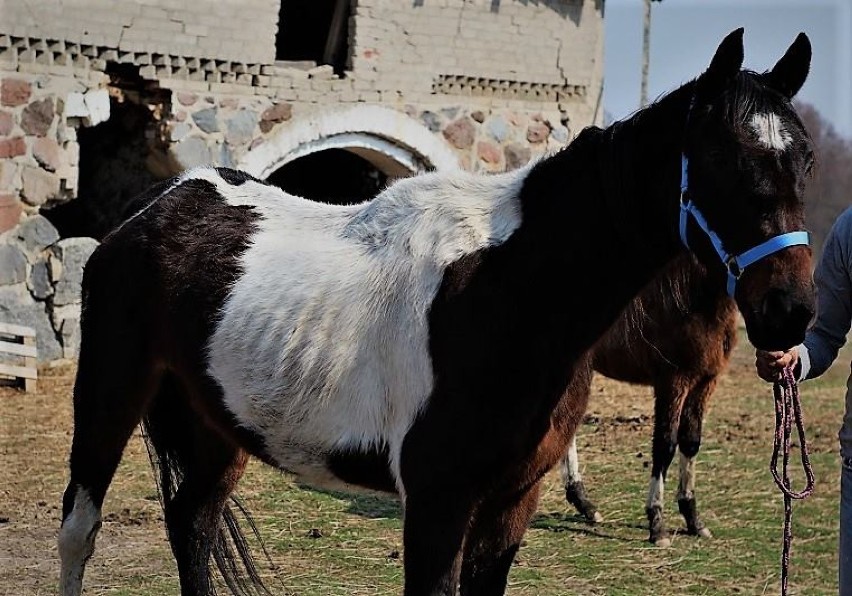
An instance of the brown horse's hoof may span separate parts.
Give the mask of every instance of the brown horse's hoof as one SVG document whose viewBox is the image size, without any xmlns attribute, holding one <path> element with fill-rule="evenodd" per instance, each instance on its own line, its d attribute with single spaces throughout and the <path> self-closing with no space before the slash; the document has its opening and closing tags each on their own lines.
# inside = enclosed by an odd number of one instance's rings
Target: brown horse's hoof
<svg viewBox="0 0 852 596">
<path fill-rule="evenodd" d="M 670 548 L 672 544 L 671 539 L 667 537 L 663 537 L 656 540 L 651 540 L 655 547 L 662 548 Z"/>
<path fill-rule="evenodd" d="M 703 528 L 698 529 L 696 533 L 697 536 L 705 538 L 712 538 L 713 536 L 711 531 L 707 528 L 705 527 L 701 527 Z"/>
<path fill-rule="evenodd" d="M 595 524 L 603 522 L 603 517 L 598 511 L 594 511 L 593 515 L 588 521 Z"/>
</svg>

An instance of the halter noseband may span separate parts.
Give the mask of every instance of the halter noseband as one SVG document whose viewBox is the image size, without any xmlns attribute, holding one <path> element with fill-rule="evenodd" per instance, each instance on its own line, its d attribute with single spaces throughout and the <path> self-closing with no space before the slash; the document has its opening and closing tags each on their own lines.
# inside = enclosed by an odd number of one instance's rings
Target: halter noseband
<svg viewBox="0 0 852 596">
<path fill-rule="evenodd" d="M 691 200 L 685 200 L 688 187 L 688 177 L 687 173 L 688 161 L 686 156 L 682 154 L 680 209 L 679 228 L 681 241 L 687 249 L 691 250 L 687 238 L 687 226 L 689 214 L 706 234 L 727 272 L 727 293 L 733 298 L 736 287 L 736 283 L 746 267 L 767 256 L 791 246 L 809 244 L 809 234 L 805 231 L 788 232 L 770 238 L 762 243 L 737 255 L 728 253 L 724 248 L 721 238 L 710 228 L 704 216 Z"/>
</svg>

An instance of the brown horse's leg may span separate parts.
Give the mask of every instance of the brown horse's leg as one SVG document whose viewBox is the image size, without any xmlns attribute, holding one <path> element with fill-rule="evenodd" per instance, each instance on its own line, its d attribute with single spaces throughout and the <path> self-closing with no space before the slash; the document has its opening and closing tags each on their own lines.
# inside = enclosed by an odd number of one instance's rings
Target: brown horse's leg
<svg viewBox="0 0 852 596">
<path fill-rule="evenodd" d="M 70 456 L 70 479 L 63 497 L 62 522 L 58 538 L 58 549 L 61 560 L 60 592 L 64 596 L 80 595 L 86 561 L 93 554 L 96 536 L 101 524 L 101 506 L 127 442 L 143 416 L 157 387 L 160 375 L 151 355 L 149 336 L 144 314 L 144 302 L 137 294 L 121 292 L 130 284 L 123 284 L 122 273 L 128 269 L 112 268 L 104 259 L 103 252 L 96 251 L 86 266 L 80 352 L 74 390 L 74 431 Z"/>
<path fill-rule="evenodd" d="M 510 568 L 538 502 L 541 479 L 531 486 L 507 495 L 492 496 L 483 502 L 477 511 L 473 525 L 467 537 L 461 579 L 461 596 L 501 596 L 505 591 Z"/>
<path fill-rule="evenodd" d="M 566 495 L 566 499 L 589 523 L 598 523 L 604 520 L 595 505 L 590 500 L 581 474 L 579 470 L 579 462 L 575 435 L 572 439 L 566 455 L 562 459 L 560 465 L 560 472 Z"/>
<path fill-rule="evenodd" d="M 694 491 L 695 487 L 695 459 L 700 447 L 703 418 L 709 399 L 715 388 L 717 381 L 717 376 L 708 376 L 700 381 L 690 392 L 685 402 L 681 416 L 678 434 L 679 449 L 681 453 L 680 462 L 680 474 L 678 494 L 678 503 L 679 509 L 685 520 L 689 534 L 710 537 L 711 534 L 699 517 Z"/>
<path fill-rule="evenodd" d="M 667 472 L 677 447 L 677 438 L 678 426 L 684 401 L 689 389 L 689 384 L 685 379 L 674 377 L 657 383 L 655 387 L 655 410 L 654 431 L 652 445 L 652 458 L 653 462 L 646 509 L 650 531 L 649 542 L 664 547 L 671 545 L 663 515 L 664 499 L 664 487 Z"/>
</svg>

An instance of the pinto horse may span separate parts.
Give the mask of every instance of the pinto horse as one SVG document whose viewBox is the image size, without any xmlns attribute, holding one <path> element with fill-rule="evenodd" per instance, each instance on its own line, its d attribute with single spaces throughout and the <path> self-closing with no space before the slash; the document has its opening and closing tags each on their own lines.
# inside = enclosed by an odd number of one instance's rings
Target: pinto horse
<svg viewBox="0 0 852 596">
<path fill-rule="evenodd" d="M 512 562 L 537 503 L 542 477 L 560 460 L 586 409 L 591 373 L 591 350 L 631 300 L 687 244 L 734 294 L 755 346 L 779 350 L 801 342 L 814 309 L 810 250 L 806 244 L 801 193 L 813 149 L 789 101 L 807 77 L 811 45 L 802 34 L 769 74 L 742 71 L 742 29 L 724 39 L 705 73 L 628 119 L 607 129 L 588 128 L 563 151 L 508 174 L 430 173 L 397 182 L 369 202 L 348 206 L 317 205 L 234 170 L 195 169 L 151 189 L 146 207 L 105 238 L 86 266 L 83 285 L 82 343 L 74 392 L 74 431 L 59 540 L 63 596 L 79 595 L 86 561 L 93 553 L 104 497 L 126 443 L 141 420 L 154 451 L 169 537 L 184 595 L 210 593 L 212 557 L 231 591 L 249 593 L 259 581 L 228 501 L 251 455 L 318 486 L 393 488 L 404 502 L 404 592 L 407 596 L 503 594 Z"/>
<path fill-rule="evenodd" d="M 646 509 L 650 532 L 649 541 L 659 546 L 669 546 L 670 542 L 663 515 L 664 487 L 667 472 L 676 451 L 680 451 L 679 468 L 680 474 L 677 495 L 679 509 L 685 520 L 688 534 L 710 537 L 710 533 L 699 516 L 695 494 L 695 458 L 700 448 L 703 418 L 719 376 L 727 366 L 737 338 L 736 304 L 692 255 L 686 254 L 676 259 L 633 300 L 618 320 L 594 349 L 593 369 L 612 379 L 654 387 L 655 405 L 651 476 Z M 602 521 L 602 517 L 588 495 L 580 469 L 575 435 L 560 467 L 567 500 L 591 523 Z"/>
</svg>

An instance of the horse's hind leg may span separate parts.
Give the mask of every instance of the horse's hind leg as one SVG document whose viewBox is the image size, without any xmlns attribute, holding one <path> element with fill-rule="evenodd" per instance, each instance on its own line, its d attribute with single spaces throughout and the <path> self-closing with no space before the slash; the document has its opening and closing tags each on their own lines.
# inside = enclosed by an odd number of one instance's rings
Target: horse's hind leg
<svg viewBox="0 0 852 596">
<path fill-rule="evenodd" d="M 101 524 L 101 509 L 105 494 L 120 460 L 124 447 L 141 419 L 157 383 L 157 372 L 146 355 L 132 347 L 139 344 L 139 339 L 116 337 L 114 333 L 97 338 L 92 335 L 98 331 L 84 317 L 83 340 L 74 392 L 74 431 L 70 459 L 70 479 L 63 497 L 63 511 L 58 546 L 61 563 L 60 593 L 64 596 L 77 596 L 81 591 L 85 564 L 94 551 L 95 538 Z"/>
<path fill-rule="evenodd" d="M 210 563 L 211 554 L 215 554 L 226 582 L 234 593 L 242 593 L 243 582 L 236 567 L 238 560 L 226 560 L 229 556 L 222 541 L 227 540 L 222 522 L 227 500 L 241 477 L 249 455 L 208 425 L 192 408 L 186 388 L 177 376 L 170 373 L 166 375 L 144 423 L 149 443 L 156 457 L 169 541 L 176 560 L 183 595 L 207 595 L 215 592 L 211 584 Z"/>
<path fill-rule="evenodd" d="M 704 537 L 710 537 L 711 533 L 705 526 L 699 516 L 695 496 L 695 458 L 700 448 L 703 419 L 709 399 L 716 386 L 717 376 L 709 376 L 700 380 L 692 389 L 686 399 L 681 416 L 678 434 L 678 439 L 680 454 L 680 473 L 678 493 L 678 507 L 686 522 L 688 533 Z"/>
<path fill-rule="evenodd" d="M 575 435 L 572 439 L 568 449 L 560 464 L 560 472 L 566 495 L 566 499 L 589 523 L 598 523 L 604 520 L 595 505 L 590 500 L 582 477 L 579 470 L 579 462 Z"/>
<path fill-rule="evenodd" d="M 668 547 L 671 543 L 663 516 L 664 500 L 664 489 L 667 472 L 677 447 L 678 429 L 683 403 L 689 389 L 688 379 L 674 377 L 657 383 L 655 387 L 655 408 L 654 431 L 652 445 L 652 469 L 646 508 L 650 532 L 649 541 L 657 546 Z"/>
<path fill-rule="evenodd" d="M 500 596 L 504 594 L 510 569 L 530 520 L 536 509 L 540 491 L 541 479 L 531 486 L 520 489 L 513 493 L 494 495 L 485 500 L 477 510 L 474 521 L 466 539 L 460 585 L 460 596 Z"/>
</svg>

